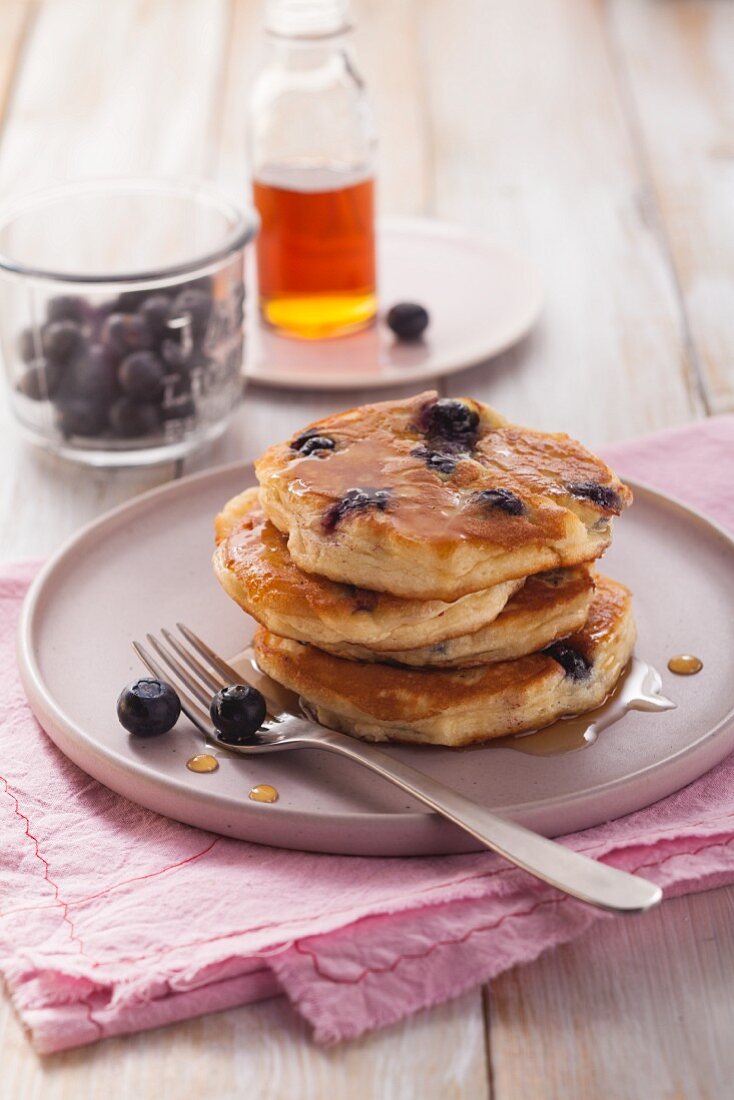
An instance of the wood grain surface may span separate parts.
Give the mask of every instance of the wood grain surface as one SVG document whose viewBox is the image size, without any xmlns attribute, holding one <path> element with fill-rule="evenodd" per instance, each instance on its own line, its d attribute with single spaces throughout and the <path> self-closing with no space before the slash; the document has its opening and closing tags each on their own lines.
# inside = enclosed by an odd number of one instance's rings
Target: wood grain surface
<svg viewBox="0 0 734 1100">
<path fill-rule="evenodd" d="M 724 0 L 354 0 L 361 65 L 372 90 L 381 138 L 380 206 L 388 214 L 433 215 L 475 227 L 529 254 L 544 275 L 549 295 L 543 321 L 528 339 L 496 360 L 438 383 L 442 392 L 473 394 L 521 421 L 578 435 L 593 446 L 734 408 L 734 65 L 734 6 Z M 132 1096 L 144 1100 L 255 1096 L 275 1100 L 403 1100 L 524 1100 L 729 1098 L 734 1078 L 732 889 L 673 901 L 645 917 L 607 923 L 588 936 L 457 1000 L 352 1044 L 326 1051 L 317 1048 L 282 998 L 44 1059 L 35 1056 L 6 999 L 0 1003 L 0 1098 L 42 1100 Z M 0 0 L 0 200 L 51 182 L 93 175 L 140 174 L 209 178 L 243 202 L 247 199 L 246 121 L 248 93 L 260 57 L 261 0 Z M 379 394 L 291 393 L 250 386 L 231 432 L 210 450 L 181 463 L 147 471 L 100 473 L 74 468 L 33 452 L 14 435 L 6 400 L 0 401 L 0 553 L 3 559 L 44 556 L 83 523 L 141 490 L 221 461 L 249 458 L 319 415 Z"/>
</svg>

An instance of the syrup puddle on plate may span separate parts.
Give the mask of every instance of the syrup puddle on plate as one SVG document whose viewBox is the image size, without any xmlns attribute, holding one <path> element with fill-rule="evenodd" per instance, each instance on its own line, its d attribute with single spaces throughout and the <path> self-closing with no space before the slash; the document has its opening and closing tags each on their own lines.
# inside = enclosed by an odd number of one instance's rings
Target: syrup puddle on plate
<svg viewBox="0 0 734 1100">
<path fill-rule="evenodd" d="M 259 784 L 251 788 L 248 796 L 251 800 L 264 803 L 273 803 L 277 801 L 279 797 L 279 792 L 274 786 L 267 784 Z"/>
<path fill-rule="evenodd" d="M 586 714 L 562 718 L 542 729 L 496 739 L 488 742 L 489 747 L 506 748 L 516 751 L 539 756 L 557 755 L 580 750 L 593 744 L 601 731 L 616 723 L 630 710 L 653 712 L 675 709 L 676 704 L 661 694 L 662 682 L 658 671 L 640 659 L 633 657 L 626 671 L 615 688 L 602 705 Z"/>
<path fill-rule="evenodd" d="M 187 768 L 192 771 L 198 773 L 209 773 L 217 770 L 219 766 L 218 760 L 213 756 L 209 754 L 197 754 L 188 759 L 186 763 Z"/>
<path fill-rule="evenodd" d="M 701 659 L 694 655 L 690 654 L 680 654 L 670 658 L 667 665 L 668 669 L 675 674 L 684 676 L 695 675 L 703 669 L 703 663 Z"/>
</svg>

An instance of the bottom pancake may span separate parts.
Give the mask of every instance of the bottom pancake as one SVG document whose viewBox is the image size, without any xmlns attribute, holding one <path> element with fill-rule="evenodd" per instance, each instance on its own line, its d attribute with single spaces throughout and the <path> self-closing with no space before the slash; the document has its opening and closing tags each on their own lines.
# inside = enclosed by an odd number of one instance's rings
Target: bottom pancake
<svg viewBox="0 0 734 1100">
<path fill-rule="evenodd" d="M 375 741 L 390 740 L 460 747 L 545 726 L 565 715 L 584 713 L 600 705 L 612 690 L 631 657 L 636 637 L 630 592 L 620 584 L 600 575 L 584 628 L 540 653 L 478 668 L 455 670 L 425 670 L 344 660 L 303 643 L 285 639 L 259 628 L 253 643 L 261 670 L 305 699 L 322 725 Z"/>
</svg>

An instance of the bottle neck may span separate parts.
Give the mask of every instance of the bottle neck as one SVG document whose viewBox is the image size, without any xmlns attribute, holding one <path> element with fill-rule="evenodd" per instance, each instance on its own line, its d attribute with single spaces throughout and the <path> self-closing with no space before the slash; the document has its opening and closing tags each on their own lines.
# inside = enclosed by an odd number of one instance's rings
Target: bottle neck
<svg viewBox="0 0 734 1100">
<path fill-rule="evenodd" d="M 267 42 L 271 56 L 280 59 L 300 59 L 304 65 L 316 64 L 334 54 L 351 52 L 352 46 L 352 32 L 350 28 L 332 34 L 311 38 L 277 35 L 267 32 Z"/>
</svg>

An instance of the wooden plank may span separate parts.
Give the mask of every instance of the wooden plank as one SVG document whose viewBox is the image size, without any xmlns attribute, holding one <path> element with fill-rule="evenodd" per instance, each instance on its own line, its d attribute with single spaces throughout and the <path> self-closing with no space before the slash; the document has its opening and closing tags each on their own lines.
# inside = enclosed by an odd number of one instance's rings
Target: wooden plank
<svg viewBox="0 0 734 1100">
<path fill-rule="evenodd" d="M 209 175 L 211 151 L 207 137 L 216 109 L 216 99 L 228 14 L 226 0 L 155 0 L 125 0 L 109 5 L 90 0 L 49 0 L 41 6 L 15 88 L 12 114 L 0 154 L 0 185 L 5 193 L 93 175 Z"/>
<path fill-rule="evenodd" d="M 34 18 L 35 6 L 22 0 L 6 0 L 0 7 L 0 133 L 2 133 L 2 123 L 6 119 L 9 100 L 14 83 L 16 72 L 21 60 L 23 44 L 30 29 Z"/>
<path fill-rule="evenodd" d="M 614 0 L 609 6 L 612 35 L 617 45 L 620 78 L 627 89 L 646 154 L 647 166 L 658 202 L 690 328 L 714 412 L 734 409 L 734 279 L 731 272 L 734 253 L 734 112 L 734 7 L 725 0 L 670 0 L 663 5 L 650 0 Z"/>
<path fill-rule="evenodd" d="M 535 260 L 549 291 L 545 315 L 531 339 L 489 365 L 450 378 L 450 391 L 485 398 L 512 418 L 546 429 L 567 430 L 594 445 L 681 422 L 702 411 L 694 370 L 681 331 L 678 297 L 665 250 L 645 221 L 648 197 L 610 62 L 600 4 L 592 0 L 499 0 L 493 4 L 464 0 L 459 21 L 456 6 L 438 2 L 423 5 L 420 31 L 427 57 L 433 59 L 427 89 L 434 132 L 437 214 L 480 228 Z"/>
<path fill-rule="evenodd" d="M 496 1100 L 531 1096 L 537 1100 L 604 1098 L 611 1100 L 692 1100 L 730 1096 L 734 1074 L 734 1004 L 731 997 L 731 980 L 734 969 L 734 888 L 729 888 L 669 901 L 648 915 L 610 921 L 577 942 L 558 949 L 529 966 L 508 972 L 492 984 L 490 1007 L 491 1049 Z"/>
<path fill-rule="evenodd" d="M 474 993 L 360 1040 L 329 1049 L 315 1047 L 308 1030 L 282 997 L 133 1036 L 106 1040 L 94 1046 L 39 1059 L 34 1056 L 6 1000 L 0 1004 L 0 1045 L 3 1068 L 3 1095 L 28 1100 L 77 1100 L 104 1096 L 106 1100 L 148 1099 L 163 1095 L 182 1100 L 217 1100 L 222 1097 L 249 1096 L 263 1100 L 396 1100 L 414 1096 L 427 1100 L 489 1100 L 485 1064 L 485 1046 L 480 994 Z"/>
<path fill-rule="evenodd" d="M 0 147 L 0 188 L 5 195 L 65 179 L 105 174 L 204 175 L 211 171 L 210 128 L 218 108 L 219 78 L 228 22 L 227 0 L 120 0 L 112 5 L 101 5 L 94 0 L 48 0 L 39 10 L 18 72 Z M 173 464 L 136 472 L 93 472 L 49 459 L 20 444 L 11 427 L 9 411 L 4 401 L 0 413 L 0 515 L 13 517 L 0 528 L 0 557 L 44 556 L 87 520 L 134 495 L 169 479 L 177 470 Z"/>
</svg>

